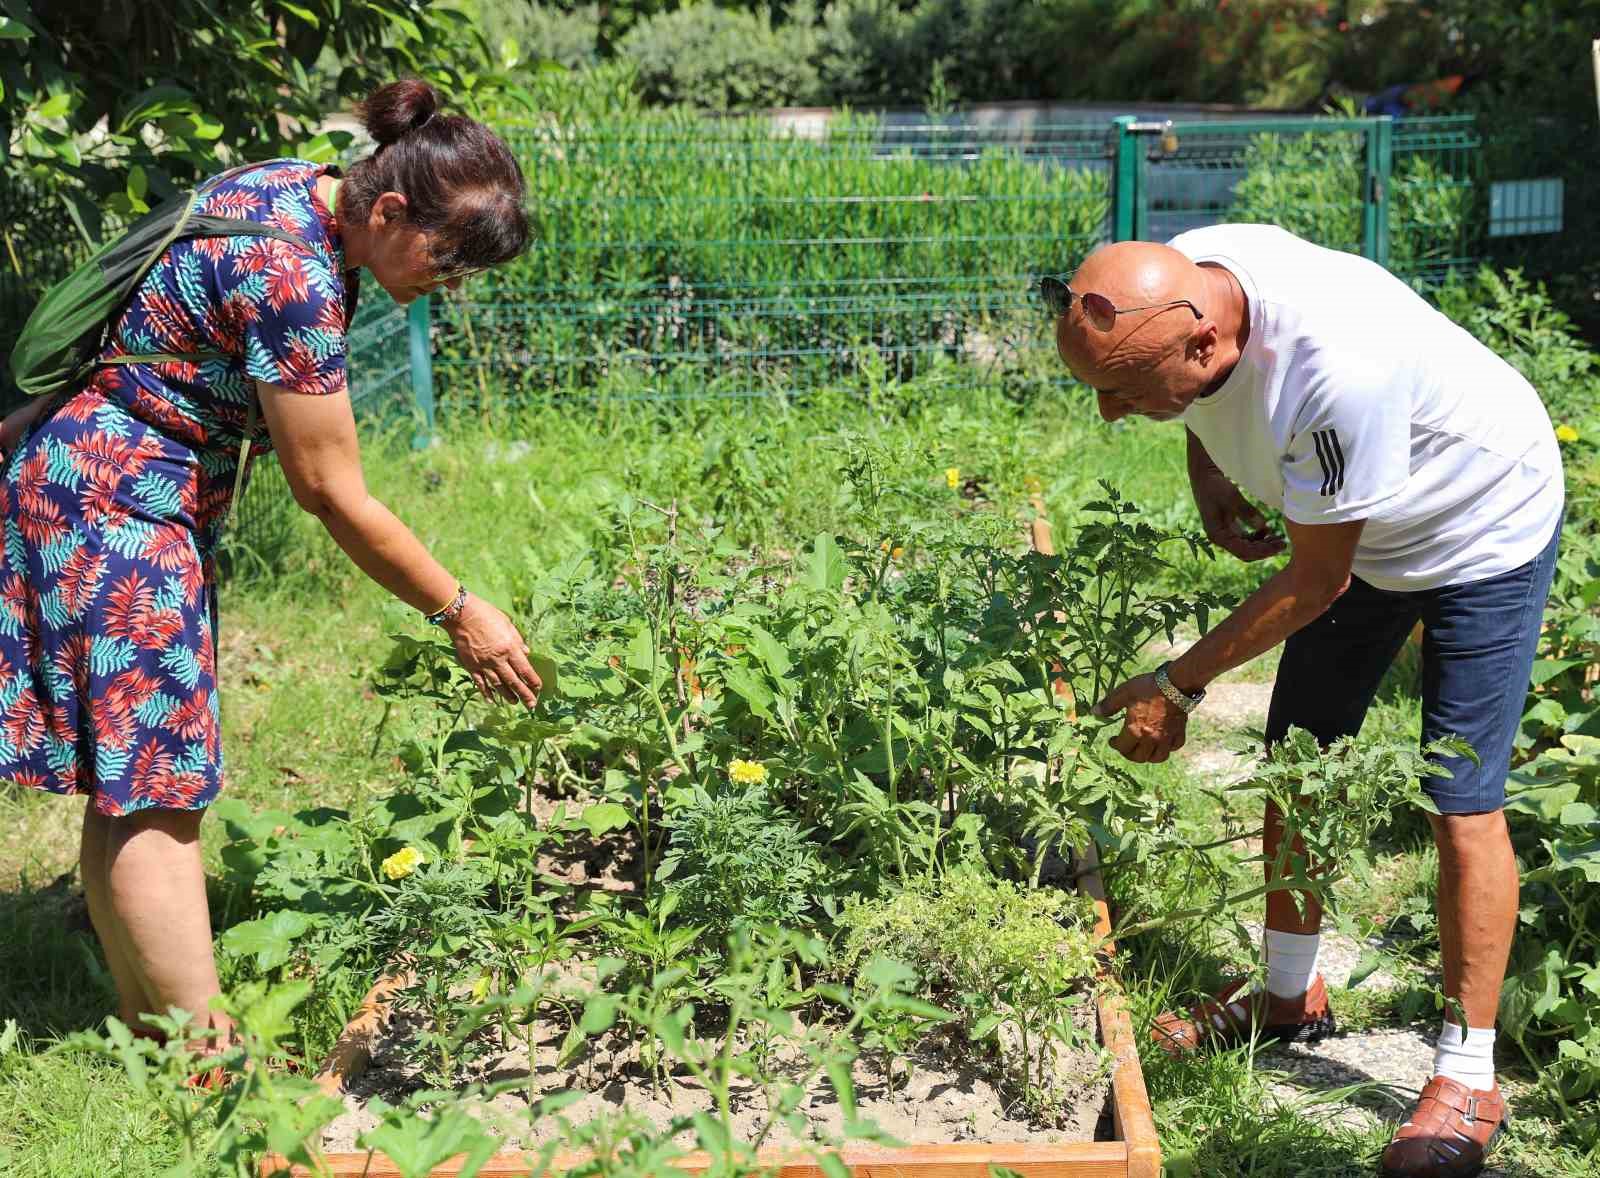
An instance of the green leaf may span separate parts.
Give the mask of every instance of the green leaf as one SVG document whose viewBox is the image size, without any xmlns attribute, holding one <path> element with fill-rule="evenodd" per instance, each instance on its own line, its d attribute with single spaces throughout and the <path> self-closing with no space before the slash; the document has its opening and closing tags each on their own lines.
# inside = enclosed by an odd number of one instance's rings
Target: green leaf
<svg viewBox="0 0 1600 1178">
<path fill-rule="evenodd" d="M 811 588 L 822 590 L 837 590 L 842 586 L 847 570 L 845 559 L 839 546 L 831 534 L 823 533 L 817 536 L 808 555 L 807 565 L 804 580 Z"/>
<path fill-rule="evenodd" d="M 857 1104 L 850 1062 L 836 1057 L 830 1057 L 825 1064 L 826 1073 L 837 1097 L 842 1115 L 846 1121 L 853 1119 L 856 1115 Z"/>
<path fill-rule="evenodd" d="M 631 817 L 628 810 L 621 805 L 613 802 L 603 802 L 590 805 L 583 810 L 580 816 L 580 821 L 588 830 L 591 836 L 597 837 L 609 831 L 625 828 L 629 824 Z"/>
<path fill-rule="evenodd" d="M 719 1155 L 728 1153 L 733 1142 L 726 1125 L 703 1111 L 696 1111 L 692 1115 L 696 1138 L 700 1146 L 708 1152 Z"/>
<path fill-rule="evenodd" d="M 225 931 L 219 939 L 220 946 L 236 956 L 247 957 L 253 955 L 258 970 L 270 970 L 287 962 L 297 940 L 318 922 L 314 918 L 298 911 L 281 910 L 264 917 L 234 925 Z"/>
<path fill-rule="evenodd" d="M 30 29 L 19 21 L 9 17 L 0 16 L 0 40 L 20 40 L 25 41 L 31 39 L 33 34 Z"/>
<path fill-rule="evenodd" d="M 291 3 L 287 0 L 274 0 L 274 6 L 291 14 L 315 28 L 320 27 L 320 21 L 316 13 L 298 4 Z"/>
<path fill-rule="evenodd" d="M 296 156 L 318 163 L 329 163 L 335 161 L 353 138 L 348 132 L 324 132 L 316 136 L 299 147 L 296 152 Z"/>
<path fill-rule="evenodd" d="M 973 1026 L 969 1032 L 969 1039 L 976 1041 L 983 1040 L 993 1034 L 1004 1021 L 1004 1016 L 999 1013 L 991 1013 L 979 1019 Z"/>
<path fill-rule="evenodd" d="M 149 189 L 148 179 L 144 169 L 141 165 L 135 164 L 129 170 L 126 188 L 131 199 L 142 201 L 147 194 Z"/>
<path fill-rule="evenodd" d="M 50 119 L 63 118 L 70 112 L 72 104 L 72 96 L 69 92 L 54 95 L 38 107 L 35 113 L 39 118 Z"/>
<path fill-rule="evenodd" d="M 145 122 L 153 122 L 172 114 L 192 112 L 197 109 L 190 92 L 180 87 L 171 85 L 158 85 L 143 91 L 130 100 L 119 121 L 119 131 L 130 132 Z"/>
<path fill-rule="evenodd" d="M 1382 954 L 1370 950 L 1363 953 L 1353 969 L 1346 983 L 1346 989 L 1354 989 L 1363 981 L 1381 968 L 1385 960 Z"/>
</svg>

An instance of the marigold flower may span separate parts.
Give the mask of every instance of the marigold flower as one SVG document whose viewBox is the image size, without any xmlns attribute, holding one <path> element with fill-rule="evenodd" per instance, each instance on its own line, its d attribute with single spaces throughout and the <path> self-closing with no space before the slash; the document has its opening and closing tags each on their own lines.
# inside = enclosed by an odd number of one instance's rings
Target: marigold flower
<svg viewBox="0 0 1600 1178">
<path fill-rule="evenodd" d="M 728 775 L 734 783 L 743 785 L 764 783 L 768 777 L 767 770 L 764 764 L 757 762 L 739 759 L 735 759 L 728 764 Z"/>
<path fill-rule="evenodd" d="M 1572 443 L 1580 440 L 1580 434 L 1575 428 L 1568 424 L 1562 424 L 1556 427 L 1555 433 L 1559 442 L 1566 443 Z"/>
<path fill-rule="evenodd" d="M 406 847 L 386 858 L 381 865 L 382 872 L 391 880 L 399 880 L 411 874 L 417 866 L 424 864 L 426 860 L 422 854 L 412 847 Z"/>
<path fill-rule="evenodd" d="M 960 471 L 958 467 L 950 467 L 945 470 L 945 476 L 947 487 L 952 490 L 957 489 L 960 483 Z"/>
<path fill-rule="evenodd" d="M 893 548 L 890 554 L 892 560 L 899 560 L 903 555 L 904 551 L 903 547 L 898 546 Z"/>
</svg>

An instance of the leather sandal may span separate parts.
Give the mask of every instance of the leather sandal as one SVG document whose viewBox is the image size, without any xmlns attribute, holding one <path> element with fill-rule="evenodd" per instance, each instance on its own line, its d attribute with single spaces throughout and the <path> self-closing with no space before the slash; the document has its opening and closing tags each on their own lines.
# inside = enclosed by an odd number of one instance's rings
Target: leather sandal
<svg viewBox="0 0 1600 1178">
<path fill-rule="evenodd" d="M 1469 1089 L 1464 1083 L 1442 1076 L 1434 1076 L 1423 1088 L 1418 1101 L 1382 1155 L 1379 1170 L 1383 1178 L 1469 1178 L 1483 1169 L 1488 1151 L 1509 1120 L 1498 1085 L 1489 1090 Z"/>
<path fill-rule="evenodd" d="M 1200 1003 L 1186 1012 L 1167 1012 L 1156 1018 L 1150 1037 L 1169 1056 L 1179 1057 L 1206 1047 L 1227 1047 L 1255 1039 L 1259 1042 L 1314 1043 L 1335 1034 L 1336 1027 L 1323 978 L 1319 973 L 1303 996 L 1286 999 L 1271 995 L 1269 991 L 1246 992 L 1248 979 L 1236 980 L 1220 992 L 1212 1001 Z"/>
</svg>

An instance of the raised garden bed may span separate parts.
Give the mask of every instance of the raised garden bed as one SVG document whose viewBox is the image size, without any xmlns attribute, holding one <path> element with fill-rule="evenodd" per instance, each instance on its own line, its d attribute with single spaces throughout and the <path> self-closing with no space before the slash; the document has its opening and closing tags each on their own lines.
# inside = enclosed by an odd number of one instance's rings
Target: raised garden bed
<svg viewBox="0 0 1600 1178">
<path fill-rule="evenodd" d="M 1161 1172 L 1159 1145 L 1134 1037 L 1120 990 L 1108 972 L 1094 1007 L 1099 1041 L 1109 1057 L 1109 1075 L 1103 1082 L 1104 1105 L 1112 1132 L 1110 1140 L 1094 1140 L 1092 1131 L 1075 1140 L 929 1142 L 895 1147 L 852 1145 L 832 1151 L 854 1175 L 874 1177 L 891 1174 L 904 1178 L 989 1178 L 996 1166 L 1035 1178 L 1156 1178 Z M 330 1096 L 361 1082 L 384 1035 L 391 996 L 406 979 L 399 975 L 375 986 L 318 1074 L 318 1083 Z M 543 1173 L 558 1174 L 587 1162 L 589 1155 L 564 1151 L 547 1158 L 523 1151 L 498 1153 L 476 1172 L 484 1178 L 511 1178 Z M 325 1173 L 333 1178 L 393 1178 L 404 1173 L 380 1153 L 336 1150 L 323 1154 Z M 788 1147 L 765 1148 L 758 1155 L 762 1166 L 781 1178 L 826 1178 L 816 1155 Z M 1079 886 L 1095 905 L 1098 933 L 1110 950 L 1110 918 L 1099 876 L 1092 863 L 1079 874 Z M 284 1174 L 307 1178 L 314 1172 L 271 1155 L 262 1162 L 262 1177 Z M 672 1167 L 689 1175 L 709 1169 L 712 1160 L 705 1153 L 688 1153 L 673 1160 Z M 460 1173 L 459 1161 L 434 1166 L 431 1173 L 442 1178 Z"/>
<path fill-rule="evenodd" d="M 1111 925 L 1092 856 L 1070 871 L 1053 849 L 1088 845 L 1090 828 L 1123 830 L 1147 811 L 1143 789 L 1110 755 L 1089 705 L 1122 677 L 1144 643 L 1204 608 L 1204 602 L 1152 588 L 1162 544 L 1190 541 L 1149 526 L 1108 487 L 1057 557 L 1039 520 L 1028 552 L 978 487 L 947 471 L 938 491 L 907 488 L 904 501 L 936 517 L 922 524 L 889 517 L 881 454 L 864 445 L 845 459 L 863 537 L 819 535 L 798 555 L 756 567 L 709 534 L 685 537 L 674 509 L 634 505 L 614 551 L 534 592 L 528 612 L 547 619 L 546 697 L 536 712 L 476 712 L 447 646 L 401 637 L 375 686 L 390 697 L 412 786 L 356 814 L 231 815 L 228 853 L 264 914 L 222 937 L 264 970 L 341 985 L 386 975 L 334 1049 L 321 1086 L 344 1103 L 307 1108 L 299 1160 L 334 1175 L 582 1172 L 586 1178 L 638 1178 L 667 1170 L 976 1174 L 998 1167 L 1031 1176 L 1156 1175 L 1160 1162 L 1134 1041 L 1109 964 Z M 261 1172 L 310 1173 L 269 1157 Z"/>
</svg>

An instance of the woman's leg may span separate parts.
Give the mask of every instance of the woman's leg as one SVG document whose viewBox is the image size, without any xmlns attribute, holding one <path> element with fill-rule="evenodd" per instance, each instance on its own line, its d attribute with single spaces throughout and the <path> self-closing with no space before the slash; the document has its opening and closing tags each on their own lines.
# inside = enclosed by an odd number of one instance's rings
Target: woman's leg
<svg viewBox="0 0 1600 1178">
<path fill-rule="evenodd" d="M 107 851 L 114 819 L 98 812 L 91 801 L 84 813 L 80 850 L 80 870 L 91 921 L 102 946 L 117 992 L 117 1017 L 132 1028 L 144 1027 L 141 1016 L 159 1009 L 144 989 L 140 975 L 134 967 L 123 927 L 110 906 Z"/>
<path fill-rule="evenodd" d="M 210 1002 L 219 992 L 198 830 L 205 811 L 147 809 L 113 820 L 107 847 L 107 876 L 111 907 L 123 930 L 132 966 L 150 999 L 163 1014 L 171 1006 L 191 1013 L 197 1025 L 228 1028 L 227 1017 L 210 1009 Z"/>
</svg>

